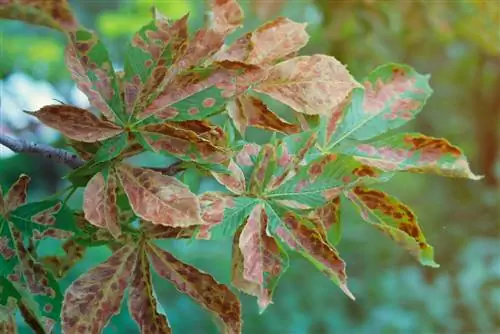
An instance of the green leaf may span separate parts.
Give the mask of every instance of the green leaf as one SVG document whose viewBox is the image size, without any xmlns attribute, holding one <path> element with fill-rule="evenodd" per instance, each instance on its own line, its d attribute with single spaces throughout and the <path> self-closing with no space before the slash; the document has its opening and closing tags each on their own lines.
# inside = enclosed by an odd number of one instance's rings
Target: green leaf
<svg viewBox="0 0 500 334">
<path fill-rule="evenodd" d="M 0 276 L 0 306 L 7 306 L 10 298 L 11 299 L 12 298 L 16 300 L 16 301 L 21 299 L 21 295 L 19 293 L 12 283 L 6 278 L 1 275 Z"/>
<path fill-rule="evenodd" d="M 201 176 L 197 168 L 189 168 L 184 171 L 181 176 L 181 181 L 188 186 L 192 193 L 197 193 L 199 190 L 201 180 Z"/>
<path fill-rule="evenodd" d="M 277 166 L 277 157 L 276 148 L 270 144 L 265 144 L 261 149 L 257 158 L 250 180 L 249 189 L 252 194 L 259 195 L 264 191 L 270 181 L 274 173 Z"/>
<path fill-rule="evenodd" d="M 0 277 L 6 276 L 12 273 L 16 265 L 19 263 L 15 249 L 15 246 L 12 237 L 9 223 L 4 217 L 0 215 Z"/>
<path fill-rule="evenodd" d="M 44 200 L 46 201 L 33 202 L 23 205 L 10 213 L 9 218 L 16 228 L 20 230 L 24 234 L 38 238 L 49 237 L 68 238 L 73 234 L 77 235 L 80 231 L 76 225 L 72 211 L 59 200 Z"/>
<path fill-rule="evenodd" d="M 327 130 L 330 119 L 323 119 L 322 126 L 322 133 L 330 134 L 323 146 L 330 149 L 336 146 L 345 139 L 367 140 L 403 125 L 414 118 L 421 110 L 433 91 L 429 85 L 430 76 L 420 74 L 409 66 L 397 64 L 387 64 L 376 68 L 363 81 L 365 89 L 357 88 L 352 91 L 351 102 L 341 110 L 337 110 L 332 116 L 344 118 L 333 133 Z M 337 114 L 343 112 L 343 115 Z"/>
<path fill-rule="evenodd" d="M 419 260 L 422 265 L 428 266 L 436 268 L 440 266 L 433 260 L 433 247 L 427 243 L 425 237 L 414 213 L 404 204 L 397 199 L 381 191 L 364 187 L 356 187 L 351 191 L 347 192 L 347 196 L 356 206 L 364 220 L 391 238 L 403 248 L 410 252 L 410 254 Z"/>
<path fill-rule="evenodd" d="M 343 222 L 340 218 L 341 195 L 331 200 L 324 206 L 317 209 L 310 213 L 308 217 L 315 225 L 315 227 L 325 240 L 327 240 L 331 245 L 336 246 L 340 241 L 342 234 L 342 228 Z"/>
<path fill-rule="evenodd" d="M 100 172 L 110 166 L 110 161 L 106 161 L 101 163 L 93 163 L 93 161 L 90 161 L 82 166 L 72 171 L 62 178 L 68 180 L 76 187 L 85 187 L 90 180 L 96 173 Z"/>
<path fill-rule="evenodd" d="M 128 142 L 128 134 L 124 132 L 114 137 L 108 139 L 102 142 L 102 146 L 98 149 L 95 155 L 91 161 L 96 164 L 109 161 L 117 157 L 127 148 Z"/>
<path fill-rule="evenodd" d="M 467 159 L 461 150 L 457 147 L 452 145 L 445 139 L 432 137 L 417 133 L 408 133 L 404 134 L 397 134 L 374 142 L 349 145 L 344 147 L 340 148 L 341 152 L 352 156 L 357 160 L 367 165 L 379 168 L 385 171 L 406 171 L 414 173 L 428 173 L 451 177 L 455 177 L 468 178 L 474 180 L 478 180 L 483 177 L 475 175 L 471 172 Z"/>
<path fill-rule="evenodd" d="M 73 79 L 79 88 L 89 99 L 90 103 L 106 116 L 108 120 L 123 124 L 128 120 L 128 116 L 124 109 L 120 92 L 119 83 L 116 76 L 107 50 L 105 46 L 99 39 L 96 33 L 82 28 L 70 34 L 70 43 L 66 50 L 66 63 L 71 73 Z"/>
</svg>

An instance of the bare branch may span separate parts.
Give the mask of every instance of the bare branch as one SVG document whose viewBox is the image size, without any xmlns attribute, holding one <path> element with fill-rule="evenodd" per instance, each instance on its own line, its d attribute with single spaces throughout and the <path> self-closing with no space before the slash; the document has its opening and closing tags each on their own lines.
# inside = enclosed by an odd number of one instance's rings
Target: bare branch
<svg viewBox="0 0 500 334">
<path fill-rule="evenodd" d="M 22 139 L 17 139 L 1 134 L 0 135 L 0 145 L 3 145 L 15 152 L 20 153 L 27 153 L 40 155 L 47 159 L 53 160 L 57 162 L 65 164 L 73 169 L 79 168 L 85 164 L 85 161 L 79 158 L 77 154 L 71 152 L 63 149 L 55 148 L 49 145 L 33 142 Z M 172 176 L 184 169 L 181 165 L 183 161 L 178 161 L 166 167 L 142 167 L 159 172 L 163 174 Z"/>
<path fill-rule="evenodd" d="M 61 149 L 55 148 L 49 145 L 44 144 L 40 143 L 32 142 L 22 139 L 17 139 L 1 134 L 0 135 L 0 143 L 15 152 L 20 153 L 27 153 L 40 155 L 47 159 L 53 160 L 58 162 L 63 163 L 74 169 L 81 167 L 85 162 L 79 158 L 77 154 Z"/>
</svg>

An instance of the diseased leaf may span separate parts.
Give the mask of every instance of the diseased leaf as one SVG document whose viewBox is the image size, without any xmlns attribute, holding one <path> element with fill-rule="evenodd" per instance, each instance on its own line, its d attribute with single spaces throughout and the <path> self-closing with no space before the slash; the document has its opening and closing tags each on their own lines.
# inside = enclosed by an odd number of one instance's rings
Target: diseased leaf
<svg viewBox="0 0 500 334">
<path fill-rule="evenodd" d="M 460 177 L 478 180 L 483 177 L 472 174 L 467 159 L 461 150 L 457 147 L 452 145 L 445 139 L 432 137 L 417 133 L 407 133 L 405 134 L 397 134 L 387 138 L 377 141 L 368 143 L 364 143 L 343 148 L 343 153 L 351 155 L 357 160 L 367 165 L 375 167 L 389 172 L 396 171 L 406 171 L 416 173 L 428 173 L 452 177 Z"/>
<path fill-rule="evenodd" d="M 6 212 L 5 209 L 5 203 L 4 199 L 3 190 L 1 186 L 0 187 L 0 216 L 1 216 Z"/>
<path fill-rule="evenodd" d="M 345 262 L 341 259 L 337 250 L 326 243 L 319 233 L 314 229 L 307 226 L 307 220 L 300 218 L 295 214 L 291 212 L 280 212 L 280 216 L 277 216 L 276 209 L 268 205 L 265 210 L 269 215 L 271 220 L 278 220 L 280 224 L 270 224 L 277 226 L 271 228 L 278 237 L 291 248 L 301 253 L 307 259 L 311 262 L 323 273 L 339 286 L 342 291 L 351 299 L 355 299 L 347 286 L 347 276 L 345 272 Z"/>
<path fill-rule="evenodd" d="M 267 234 L 267 216 L 262 204 L 257 204 L 251 212 L 246 224 L 240 233 L 236 233 L 235 236 L 239 236 L 239 251 L 241 251 L 241 255 L 233 249 L 233 266 L 235 260 L 242 258 L 243 266 L 242 264 L 241 273 L 233 271 L 233 283 L 240 284 L 239 288 L 246 292 L 258 296 L 259 311 L 262 313 L 272 301 L 272 294 L 277 285 L 279 278 L 288 265 L 288 259 L 286 255 L 280 248 L 274 239 Z M 257 288 L 252 288 L 251 282 L 257 284 Z"/>
<path fill-rule="evenodd" d="M 75 222 L 73 214 L 71 210 L 59 200 L 45 200 L 38 202 L 32 202 L 21 206 L 9 214 L 9 219 L 15 226 L 19 230 L 24 234 L 38 240 L 48 237 L 60 239 L 65 239 L 80 233 Z"/>
<path fill-rule="evenodd" d="M 65 275 L 76 263 L 82 259 L 87 247 L 80 244 L 75 241 L 76 238 L 71 238 L 64 243 L 62 247 L 66 255 L 60 256 L 49 256 L 41 257 L 40 261 L 47 269 L 51 270 L 54 275 L 59 279 L 65 276 Z"/>
<path fill-rule="evenodd" d="M 312 115 L 326 115 L 332 112 L 335 107 L 344 100 L 351 90 L 361 85 L 350 75 L 345 66 L 333 57 L 324 55 L 314 55 L 296 57 L 278 64 L 271 68 L 266 79 L 255 85 L 254 90 L 258 92 L 266 94 L 299 112 Z"/>
<path fill-rule="evenodd" d="M 364 90 L 360 89 L 353 90 L 351 103 L 345 107 L 342 121 L 330 138 L 328 148 L 333 148 L 345 139 L 367 140 L 403 125 L 414 118 L 420 111 L 433 92 L 429 85 L 429 75 L 421 75 L 409 66 L 397 64 L 387 64 L 378 67 L 363 80 Z"/>
<path fill-rule="evenodd" d="M 105 45 L 99 40 L 97 35 L 93 32 L 82 28 L 70 34 L 71 43 L 68 43 L 65 54 L 65 61 L 73 79 L 79 88 L 89 99 L 90 103 L 100 111 L 109 121 L 113 121 L 121 124 L 127 120 L 128 116 L 124 109 L 119 87 L 119 84 L 116 76 Z"/>
<path fill-rule="evenodd" d="M 29 183 L 31 179 L 28 175 L 22 174 L 18 178 L 16 182 L 11 186 L 6 195 L 4 199 L 4 212 L 9 213 L 25 203 L 27 198 L 27 188 Z"/>
<path fill-rule="evenodd" d="M 91 333 L 100 333 L 108 323 L 112 316 L 118 313 L 120 308 L 124 293 L 127 287 L 135 265 L 137 257 L 137 248 L 132 245 L 125 245 L 114 253 L 104 262 L 82 275 L 69 286 L 65 293 L 61 317 L 62 322 L 61 325 L 63 332 L 68 333 L 80 332 Z"/>
<path fill-rule="evenodd" d="M 93 158 L 93 163 L 99 163 L 109 161 L 119 156 L 123 152 L 124 152 L 127 147 L 129 143 L 128 134 L 123 132 L 118 135 L 108 139 L 102 142 L 102 144 L 96 152 Z"/>
<path fill-rule="evenodd" d="M 120 164 L 116 168 L 117 173 L 125 192 L 136 215 L 155 224 L 181 227 L 200 224 L 204 224 L 200 216 L 200 205 L 198 199 L 183 183 L 172 177 L 164 175 L 160 173 L 145 169 L 132 167 L 124 164 Z"/>
<path fill-rule="evenodd" d="M 235 161 L 242 171 L 245 176 L 245 179 L 249 179 L 254 168 L 255 163 L 261 149 L 260 145 L 253 143 L 245 143 L 238 152 L 235 157 Z"/>
<path fill-rule="evenodd" d="M 34 24 L 56 29 L 64 31 L 76 30 L 79 24 L 72 12 L 68 4 L 67 0 L 53 0 L 49 1 L 43 0 L 3 0 L 0 4 L 0 18 L 19 20 Z"/>
<path fill-rule="evenodd" d="M 156 88 L 161 85 L 163 81 L 168 79 L 172 74 L 169 68 L 176 59 L 178 59 L 187 40 L 188 35 L 187 28 L 187 24 L 188 14 L 175 21 L 170 21 L 164 17 L 155 9 L 154 14 L 154 19 L 134 35 L 129 46 L 125 53 L 124 72 L 124 99 L 128 113 L 135 115 L 147 106 L 156 96 Z"/>
<path fill-rule="evenodd" d="M 11 225 L 4 217 L 0 215 L 0 277 L 6 276 L 12 273 L 15 267 L 18 263 L 18 261 L 14 243 L 12 237 L 10 229 Z"/>
<path fill-rule="evenodd" d="M 117 195 L 118 180 L 114 170 L 110 170 L 105 177 L 102 172 L 95 174 L 86 187 L 83 196 L 83 210 L 85 215 L 85 219 L 95 226 L 108 229 L 113 236 L 117 239 L 121 234 L 121 228 L 118 214 Z"/>
<path fill-rule="evenodd" d="M 211 10 L 211 19 L 209 23 L 209 27 L 214 31 L 219 34 L 225 37 L 232 32 L 243 25 L 244 14 L 242 9 L 236 0 L 210 0 Z"/>
<path fill-rule="evenodd" d="M 18 330 L 15 318 L 15 312 L 9 312 L 5 310 L 4 309 L 3 311 L 4 307 L 0 306 L 0 332 L 6 334 L 17 334 Z"/>
<path fill-rule="evenodd" d="M 308 217 L 314 224 L 317 230 L 321 235 L 323 239 L 328 241 L 331 245 L 336 246 L 339 242 L 341 237 L 342 231 L 342 222 L 340 219 L 340 195 L 328 202 L 325 206 L 318 208 L 310 213 Z"/>
<path fill-rule="evenodd" d="M 154 287 L 151 279 L 150 266 L 144 248 L 141 246 L 133 273 L 132 279 L 130 283 L 128 303 L 129 311 L 132 317 L 139 326 L 141 333 L 148 334 L 167 334 L 172 332 L 168 321 L 167 317 L 159 312 L 157 306 L 158 302 L 154 294 Z"/>
<path fill-rule="evenodd" d="M 277 15 L 283 8 L 287 1 L 285 0 L 252 0 L 252 6 L 253 10 L 259 18 L 263 20 L 267 20 Z"/>
<path fill-rule="evenodd" d="M 432 267 L 440 267 L 433 259 L 433 247 L 428 244 L 418 223 L 415 214 L 404 204 L 395 198 L 381 191 L 362 187 L 356 187 L 351 191 L 347 192 L 347 197 L 353 202 L 360 212 L 362 218 L 373 226 L 387 235 L 402 247 L 410 252 L 410 254 L 419 260 L 421 264 Z"/>
<path fill-rule="evenodd" d="M 30 114 L 38 118 L 42 123 L 59 131 L 66 136 L 74 140 L 86 142 L 95 142 L 110 138 L 117 135 L 123 131 L 123 129 L 107 121 L 100 120 L 99 118 L 87 110 L 72 106 L 66 105 L 52 105 L 43 107 L 39 110 Z"/>
<path fill-rule="evenodd" d="M 211 172 L 212 176 L 221 184 L 223 185 L 234 194 L 242 194 L 246 192 L 246 186 L 245 177 L 242 171 L 234 161 L 230 160 L 228 168 L 231 174 L 227 174 L 216 172 Z"/>
<path fill-rule="evenodd" d="M 209 137 L 207 138 L 190 129 L 192 124 L 188 123 L 182 123 L 167 122 L 160 124 L 154 124 L 146 125 L 137 129 L 137 138 L 142 143 L 145 148 L 149 148 L 156 152 L 170 154 L 184 160 L 193 160 L 203 162 L 216 163 L 220 163 L 228 159 L 228 153 L 224 147 L 216 145 L 220 143 L 210 141 L 216 139 L 222 144 L 220 138 Z"/>
<path fill-rule="evenodd" d="M 300 49 L 308 43 L 309 36 L 305 30 L 307 23 L 298 23 L 284 17 L 279 17 L 274 20 L 266 23 L 259 27 L 254 32 L 250 32 L 240 38 L 230 46 L 216 54 L 215 59 L 219 61 L 228 60 L 226 61 L 241 62 L 253 65 L 268 65 Z"/>
<path fill-rule="evenodd" d="M 227 286 L 219 283 L 209 275 L 187 264 L 183 263 L 167 252 L 152 244 L 147 243 L 147 249 L 150 260 L 156 272 L 163 278 L 172 282 L 177 289 L 191 297 L 203 307 L 211 312 L 222 321 L 224 328 L 223 333 L 241 333 L 242 322 L 241 321 L 241 306 L 239 300 Z"/>
<path fill-rule="evenodd" d="M 181 227 L 174 227 L 159 225 L 155 225 L 148 222 L 142 221 L 142 230 L 146 236 L 150 239 L 188 239 L 193 237 L 196 233 L 197 226 Z"/>
<path fill-rule="evenodd" d="M 278 116 L 267 108 L 267 106 L 259 99 L 253 96 L 247 95 L 242 95 L 233 100 L 235 101 L 228 102 L 227 110 L 235 125 L 239 132 L 244 135 L 248 126 L 252 126 L 266 130 L 277 131 L 284 133 L 296 133 L 300 131 L 300 127 L 294 124 L 289 123 Z"/>
<path fill-rule="evenodd" d="M 251 176 L 250 181 L 249 189 L 252 194 L 259 195 L 264 192 L 273 175 L 277 166 L 277 157 L 276 150 L 274 146 L 270 144 L 265 144 L 261 149 L 257 158 L 253 172 Z"/>
</svg>

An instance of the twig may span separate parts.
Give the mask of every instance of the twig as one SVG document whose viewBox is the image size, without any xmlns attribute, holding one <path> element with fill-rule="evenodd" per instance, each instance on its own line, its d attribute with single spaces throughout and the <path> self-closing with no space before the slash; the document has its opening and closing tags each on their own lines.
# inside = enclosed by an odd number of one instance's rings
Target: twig
<svg viewBox="0 0 500 334">
<path fill-rule="evenodd" d="M 159 172 L 165 175 L 169 175 L 172 176 L 185 169 L 186 168 L 182 166 L 183 161 L 181 160 L 180 160 L 166 167 L 144 167 L 151 170 Z"/>
<path fill-rule="evenodd" d="M 5 135 L 0 134 L 0 143 L 15 152 L 20 153 L 24 153 L 37 154 L 43 156 L 44 158 L 56 161 L 60 163 L 63 163 L 74 169 L 80 167 L 85 163 L 76 154 L 62 149 L 55 148 L 49 145 L 33 142 L 28 141 L 23 139 L 15 139 Z"/>
</svg>

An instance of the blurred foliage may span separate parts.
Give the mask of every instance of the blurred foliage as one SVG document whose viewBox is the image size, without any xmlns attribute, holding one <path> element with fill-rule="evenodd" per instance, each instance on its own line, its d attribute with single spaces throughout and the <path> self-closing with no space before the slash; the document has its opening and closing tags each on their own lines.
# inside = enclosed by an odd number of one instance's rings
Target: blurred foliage
<svg viewBox="0 0 500 334">
<path fill-rule="evenodd" d="M 309 23 L 310 42 L 301 52 L 309 54 L 328 53 L 347 65 L 355 77 L 362 77 L 379 64 L 390 62 L 407 63 L 421 73 L 430 73 L 434 94 L 417 120 L 405 129 L 446 138 L 463 149 L 470 158 L 472 169 L 486 176 L 481 182 L 451 180 L 437 177 L 400 175 L 386 187 L 416 210 L 430 243 L 434 245 L 439 269 L 422 268 L 375 231 L 360 230 L 361 223 L 352 210 L 344 210 L 344 239 L 338 247 L 347 262 L 351 288 L 358 298 L 355 302 L 350 301 L 323 276 L 302 259 L 295 256 L 275 295 L 275 302 L 260 316 L 253 298 L 243 295 L 245 333 L 491 333 L 500 331 L 500 246 L 499 206 L 500 150 L 500 4 L 496 1 L 461 0 L 453 1 L 388 1 L 366 0 L 339 1 L 319 0 L 290 0 L 274 13 Z M 205 7 L 202 0 L 155 1 L 135 0 L 89 1 L 75 0 L 70 2 L 82 24 L 99 32 L 119 67 L 123 50 L 131 33 L 148 21 L 152 2 L 167 16 L 176 18 L 191 10 L 192 31 L 203 24 Z M 1 80 L 20 70 L 37 79 L 45 79 L 58 88 L 67 86 L 71 79 L 63 61 L 63 36 L 48 29 L 3 20 L 0 26 L 3 32 L 0 68 Z M 53 193 L 66 185 L 58 184 L 64 168 L 26 156 L 14 156 L 0 162 L 0 183 L 5 188 L 22 172 L 32 176 L 32 196 L 39 197 Z M 216 333 L 216 326 L 196 304 L 169 285 L 159 285 L 158 296 L 169 315 L 174 331 L 190 333 Z M 212 274 L 223 283 L 229 283 L 230 243 L 230 239 L 216 248 L 213 243 L 176 241 L 165 245 L 183 260 Z M 69 274 L 62 283 L 63 290 L 76 277 L 109 256 L 109 249 L 94 248 Z M 124 307 L 114 319 L 105 333 L 136 333 L 136 328 Z M 265 20 L 253 11 L 252 1 L 241 1 L 247 17 L 247 26 L 235 33 L 231 39 L 260 25 Z M 81 206 L 81 193 L 70 200 L 70 206 Z M 43 246 L 63 252 L 58 243 L 54 242 Z M 263 133 L 253 129 L 249 136 L 257 138 Z"/>
</svg>

